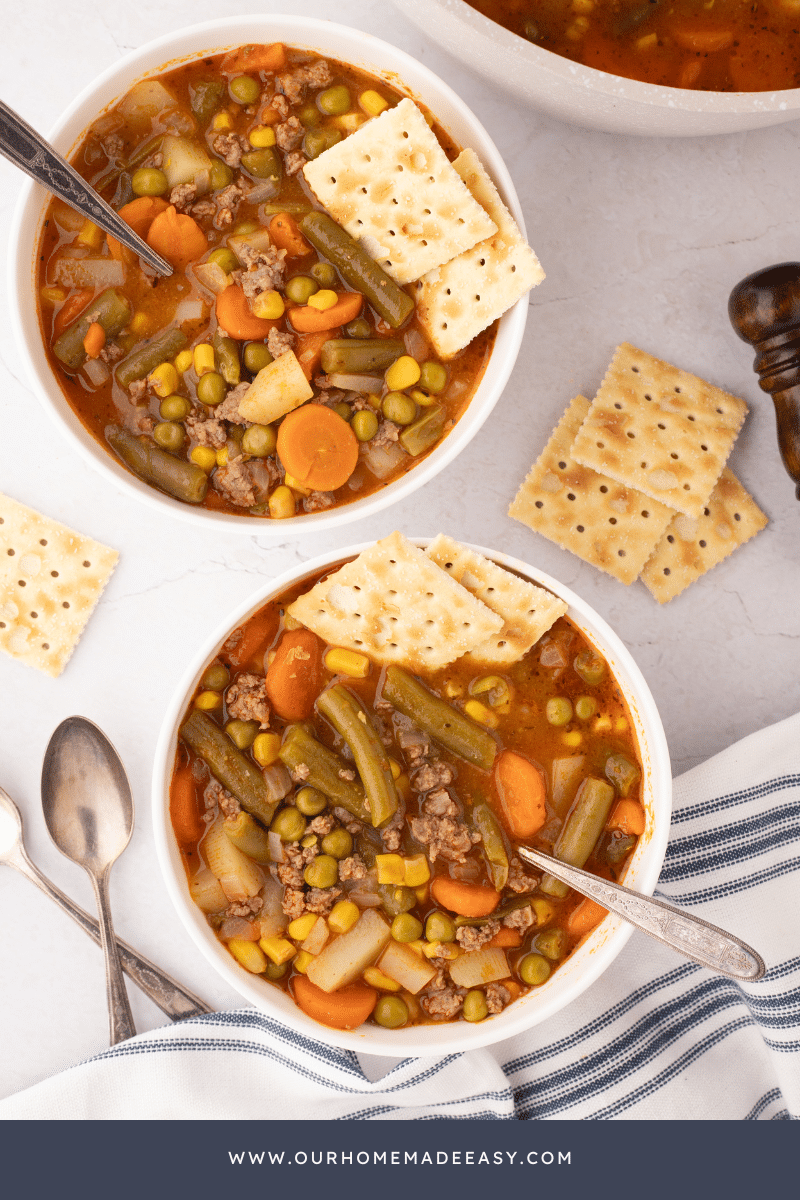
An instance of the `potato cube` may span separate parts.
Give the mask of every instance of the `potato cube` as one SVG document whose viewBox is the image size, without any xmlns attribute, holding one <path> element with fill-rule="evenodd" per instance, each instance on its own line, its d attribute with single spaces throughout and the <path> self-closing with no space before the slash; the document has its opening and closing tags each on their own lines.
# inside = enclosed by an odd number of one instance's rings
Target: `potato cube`
<svg viewBox="0 0 800 1200">
<path fill-rule="evenodd" d="M 269 425 L 310 399 L 313 395 L 313 390 L 305 376 L 294 352 L 290 350 L 281 355 L 257 374 L 250 387 L 239 402 L 239 413 L 247 420 L 258 424 Z"/>
</svg>

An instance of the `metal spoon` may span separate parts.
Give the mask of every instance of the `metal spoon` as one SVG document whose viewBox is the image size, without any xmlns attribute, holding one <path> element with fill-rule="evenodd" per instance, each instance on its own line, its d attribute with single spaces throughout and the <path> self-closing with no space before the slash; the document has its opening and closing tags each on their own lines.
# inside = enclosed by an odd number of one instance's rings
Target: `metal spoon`
<svg viewBox="0 0 800 1200">
<path fill-rule="evenodd" d="M 621 917 L 640 930 L 701 965 L 734 979 L 755 982 L 765 975 L 766 967 L 762 958 L 753 948 L 729 933 L 673 905 L 600 878 L 583 870 L 566 864 L 540 852 L 518 845 L 517 852 L 524 861 L 543 870 Z"/>
<path fill-rule="evenodd" d="M 0 863 L 14 868 L 33 883 L 77 922 L 80 926 L 97 944 L 101 944 L 100 928 L 98 922 L 62 892 L 36 868 L 27 855 L 23 842 L 22 818 L 19 810 L 5 790 L 0 787 Z M 207 1005 L 121 939 L 116 939 L 123 970 L 172 1020 L 180 1020 L 212 1011 Z"/>
<path fill-rule="evenodd" d="M 42 775 L 42 799 L 44 816 L 51 836 L 62 853 L 84 868 L 92 879 L 99 911 L 101 944 L 105 954 L 111 1045 L 135 1035 L 135 1028 L 126 991 L 111 918 L 108 890 L 110 868 L 128 844 L 133 829 L 133 802 L 129 784 L 120 760 L 114 748 L 97 726 L 82 717 L 69 717 L 54 731 L 45 754 Z"/>
<path fill-rule="evenodd" d="M 21 170 L 137 254 L 162 275 L 169 276 L 174 272 L 172 266 L 148 246 L 53 147 L 12 109 L 0 100 L 0 153 Z"/>
</svg>

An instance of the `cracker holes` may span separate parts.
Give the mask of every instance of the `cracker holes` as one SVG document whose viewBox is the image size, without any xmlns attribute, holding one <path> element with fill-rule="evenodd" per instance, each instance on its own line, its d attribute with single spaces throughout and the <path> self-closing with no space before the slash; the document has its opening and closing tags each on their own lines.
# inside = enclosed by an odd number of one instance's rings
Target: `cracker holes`
<svg viewBox="0 0 800 1200">
<path fill-rule="evenodd" d="M 641 512 L 641 516 L 646 519 L 649 518 L 650 514 L 648 510 L 644 510 Z"/>
<path fill-rule="evenodd" d="M 741 516 L 738 512 L 733 514 L 734 516 L 734 520 L 739 521 L 741 520 Z"/>
<path fill-rule="evenodd" d="M 639 368 L 636 366 L 632 366 L 631 369 L 633 373 L 639 373 Z"/>
<path fill-rule="evenodd" d="M 604 494 L 608 492 L 608 488 L 607 485 L 601 485 L 599 489 L 600 492 Z"/>
<path fill-rule="evenodd" d="M 616 525 L 617 523 L 617 518 L 613 517 L 612 517 L 610 518 L 609 519 L 609 524 Z"/>
<path fill-rule="evenodd" d="M 35 620 L 38 619 L 38 612 L 32 610 L 29 614 L 30 618 Z"/>
<path fill-rule="evenodd" d="M 41 647 L 44 650 L 49 650 L 51 646 L 47 643 L 43 643 Z"/>
<path fill-rule="evenodd" d="M 679 456 L 676 452 L 671 452 L 671 453 L 670 457 L 674 460 L 678 460 Z"/>
<path fill-rule="evenodd" d="M 662 573 L 666 576 L 670 576 L 671 572 L 669 568 L 664 568 Z"/>
<path fill-rule="evenodd" d="M 645 400 L 649 402 L 652 402 L 652 396 L 649 394 L 645 394 Z"/>
<path fill-rule="evenodd" d="M 561 460 L 558 464 L 559 469 L 564 470 L 566 469 L 566 463 L 562 461 Z"/>
<path fill-rule="evenodd" d="M 692 490 L 691 489 L 690 485 L 686 482 L 683 486 L 683 490 L 688 491 Z"/>
<path fill-rule="evenodd" d="M 82 564 L 84 568 L 90 568 L 91 566 L 91 562 L 87 560 L 84 560 Z"/>
<path fill-rule="evenodd" d="M 619 549 L 617 553 L 619 557 L 625 557 L 626 553 L 623 549 Z"/>
<path fill-rule="evenodd" d="M 694 415 L 689 414 L 687 417 L 688 421 L 695 422 L 696 419 Z"/>
<path fill-rule="evenodd" d="M 677 394 L 681 394 L 681 388 L 677 386 L 674 389 L 675 393 Z"/>
<path fill-rule="evenodd" d="M 700 540 L 698 544 L 702 548 L 706 548 L 707 544 L 708 543 L 704 540 Z"/>
<path fill-rule="evenodd" d="M 573 502 L 576 498 L 575 494 L 571 493 L 567 493 L 567 499 Z"/>
<path fill-rule="evenodd" d="M 668 534 L 667 536 L 667 540 L 670 544 L 674 543 L 674 535 Z"/>
<path fill-rule="evenodd" d="M 614 405 L 615 409 L 620 410 L 622 409 L 622 405 L 618 403 L 615 403 Z"/>
<path fill-rule="evenodd" d="M 576 528 L 577 532 L 582 533 L 585 531 L 585 527 L 582 525 L 577 525 Z M 531 612 L 533 611 L 532 609 Z"/>
<path fill-rule="evenodd" d="M 26 582 L 23 580 L 18 580 L 18 584 L 21 588 L 26 586 Z"/>
<path fill-rule="evenodd" d="M 703 511 L 705 517 L 710 515 L 710 511 L 706 506 Z"/>
<path fill-rule="evenodd" d="M 708 448 L 707 445 L 703 444 L 701 444 L 701 450 L 705 451 L 703 452 L 708 452 Z"/>
<path fill-rule="evenodd" d="M 597 442 L 596 444 L 597 448 L 603 449 L 605 444 L 601 442 Z"/>
<path fill-rule="evenodd" d="M 7 554 L 7 555 L 11 557 L 15 555 L 15 553 L 14 549 L 8 549 Z"/>
<path fill-rule="evenodd" d="M 69 602 L 65 601 L 63 602 L 62 603 L 62 608 L 67 609 L 71 608 Z"/>
<path fill-rule="evenodd" d="M 535 505 L 538 509 L 542 509 L 543 507 L 543 503 L 541 500 L 537 500 L 536 502 L 535 500 Z"/>
<path fill-rule="evenodd" d="M 657 427 L 661 430 L 665 430 L 666 426 L 662 423 L 658 423 Z"/>
<path fill-rule="evenodd" d="M 631 439 L 635 439 L 635 432 L 633 431 L 627 431 L 627 437 Z"/>
<path fill-rule="evenodd" d="M 640 464 L 641 469 L 647 469 L 648 464 L 644 461 L 643 460 Z"/>
<path fill-rule="evenodd" d="M 48 542 L 47 539 L 40 539 L 39 544 L 42 546 L 47 546 Z M 2 523 L 1 520 L 0 523 Z"/>
</svg>

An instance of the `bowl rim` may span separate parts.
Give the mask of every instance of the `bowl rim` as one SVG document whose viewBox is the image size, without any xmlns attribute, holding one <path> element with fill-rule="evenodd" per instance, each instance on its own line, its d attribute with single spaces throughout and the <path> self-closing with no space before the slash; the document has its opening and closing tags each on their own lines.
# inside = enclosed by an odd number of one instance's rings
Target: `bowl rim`
<svg viewBox="0 0 800 1200">
<path fill-rule="evenodd" d="M 697 91 L 644 82 L 613 74 L 566 58 L 542 47 L 532 44 L 472 7 L 464 0 L 425 0 L 427 5 L 444 9 L 453 20 L 458 21 L 520 60 L 586 89 L 646 105 L 700 114 L 729 113 L 783 112 L 800 107 L 800 87 L 760 92 L 727 92 Z M 402 12 L 406 6 L 405 0 L 393 0 Z M 749 99 L 749 104 L 742 104 L 743 97 Z"/>
<path fill-rule="evenodd" d="M 620 953 L 634 929 L 612 913 L 578 948 L 542 988 L 518 999 L 498 1016 L 471 1027 L 465 1036 L 462 1021 L 413 1027 L 398 1033 L 367 1025 L 351 1032 L 324 1027 L 308 1017 L 280 989 L 265 987 L 255 976 L 250 976 L 223 949 L 190 896 L 186 876 L 169 820 L 168 789 L 174 761 L 177 733 L 188 695 L 194 690 L 203 668 L 233 630 L 271 598 L 304 577 L 358 554 L 375 543 L 370 541 L 332 550 L 294 566 L 271 579 L 221 620 L 196 652 L 179 681 L 165 711 L 155 751 L 152 780 L 152 816 L 157 857 L 168 894 L 187 932 L 202 954 L 231 987 L 260 1010 L 300 1034 L 346 1050 L 405 1058 L 426 1057 L 475 1049 L 513 1037 L 550 1018 L 588 989 Z M 649 837 L 637 847 L 631 867 L 637 891 L 652 895 L 666 854 L 672 804 L 672 777 L 666 737 L 657 708 L 644 677 L 621 639 L 589 604 L 551 576 L 518 559 L 481 546 L 465 543 L 471 548 L 566 599 L 569 616 L 603 654 L 624 691 L 634 721 L 645 771 L 646 803 L 652 817 Z M 429 537 L 409 537 L 413 544 L 425 548 L 433 539 Z"/>
<path fill-rule="evenodd" d="M 49 194 L 31 179 L 24 179 L 12 218 L 8 270 L 11 327 L 30 386 L 47 413 L 80 457 L 124 493 L 160 512 L 208 529 L 278 540 L 298 538 L 366 518 L 410 496 L 451 463 L 476 435 L 502 395 L 517 360 L 527 322 L 528 299 L 526 294 L 499 319 L 494 347 L 469 405 L 440 445 L 397 479 L 365 497 L 333 509 L 280 520 L 260 520 L 249 515 L 228 514 L 181 503 L 144 483 L 126 469 L 87 430 L 67 402 L 43 351 L 36 299 L 35 251 Z M 98 114 L 97 92 L 107 97 L 99 111 L 104 111 L 138 79 L 148 77 L 162 68 L 201 57 L 211 46 L 180 54 L 181 45 L 208 37 L 217 52 L 257 34 L 323 53 L 331 36 L 353 42 L 347 62 L 356 62 L 412 97 L 418 96 L 433 109 L 446 128 L 444 111 L 464 129 L 459 145 L 469 138 L 525 236 L 524 216 L 512 179 L 498 148 L 480 120 L 449 85 L 415 57 L 381 39 L 357 29 L 316 18 L 266 14 L 219 18 L 198 23 L 152 40 L 114 62 L 82 89 L 51 129 L 47 138 L 68 157 Z M 127 79 L 112 92 L 116 80 Z M 326 52 L 344 61 L 340 53 Z M 32 228 L 33 238 L 24 236 Z"/>
</svg>

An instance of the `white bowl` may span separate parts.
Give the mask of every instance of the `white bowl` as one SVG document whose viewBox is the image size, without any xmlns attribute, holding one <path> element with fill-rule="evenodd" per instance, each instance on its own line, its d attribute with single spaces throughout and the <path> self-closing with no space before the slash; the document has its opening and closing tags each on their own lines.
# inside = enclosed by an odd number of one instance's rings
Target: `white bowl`
<svg viewBox="0 0 800 1200">
<path fill-rule="evenodd" d="M 223 978 L 260 1010 L 303 1034 L 343 1048 L 373 1054 L 423 1057 L 468 1050 L 506 1039 L 547 1019 L 584 992 L 614 960 L 632 934 L 632 927 L 611 914 L 544 984 L 523 996 L 498 1015 L 474 1026 L 461 1021 L 391 1031 L 369 1024 L 351 1033 L 328 1028 L 308 1018 L 281 989 L 258 979 L 236 963 L 211 930 L 202 911 L 192 902 L 181 857 L 170 825 L 167 798 L 175 757 L 178 732 L 187 704 L 205 668 L 231 632 L 259 608 L 300 579 L 363 551 L 366 544 L 328 553 L 274 579 L 227 617 L 200 649 L 179 684 L 166 713 L 155 756 L 152 791 L 156 848 L 168 891 L 192 939 Z M 647 684 L 623 642 L 586 602 L 548 575 L 520 561 L 476 545 L 472 548 L 558 594 L 569 604 L 568 616 L 606 659 L 623 692 L 635 725 L 643 771 L 643 801 L 649 820 L 625 875 L 625 885 L 648 895 L 654 890 L 665 855 L 671 814 L 672 786 L 668 749 L 659 714 Z M 431 539 L 413 539 L 419 545 L 425 547 Z"/>
<path fill-rule="evenodd" d="M 494 349 L 481 381 L 466 411 L 438 448 L 400 478 L 367 497 L 328 511 L 277 521 L 220 513 L 184 504 L 153 489 L 131 474 L 86 430 L 69 405 L 50 368 L 43 349 L 36 303 L 36 252 L 48 196 L 40 186 L 25 181 L 11 226 L 9 276 L 14 336 L 35 393 L 75 449 L 106 478 L 128 494 L 163 512 L 209 527 L 284 540 L 365 518 L 414 492 L 451 462 L 476 434 L 501 395 L 518 355 L 527 316 L 527 296 L 522 299 L 500 319 Z M 524 232 L 523 217 L 510 175 L 497 149 L 483 126 L 452 89 L 409 55 L 361 31 L 310 18 L 270 15 L 219 19 L 192 26 L 152 42 L 117 61 L 79 95 L 50 133 L 50 142 L 68 158 L 100 112 L 117 101 L 137 80 L 169 67 L 248 42 L 284 41 L 287 45 L 316 52 L 353 64 L 427 104 L 458 144 L 474 148 Z"/>
<path fill-rule="evenodd" d="M 432 39 L 482 77 L 525 102 L 567 122 L 608 132 L 648 136 L 687 136 L 721 134 L 759 128 L 800 118 L 800 88 L 772 92 L 724 93 L 666 87 L 633 80 L 584 66 L 526 41 L 459 0 L 393 0 L 398 9 Z"/>
</svg>

